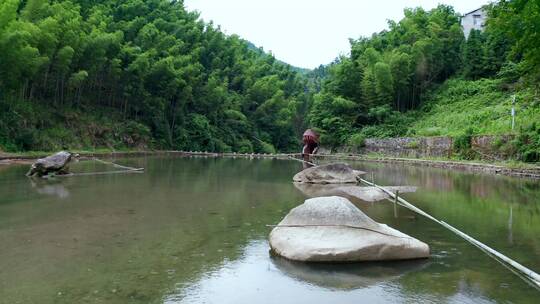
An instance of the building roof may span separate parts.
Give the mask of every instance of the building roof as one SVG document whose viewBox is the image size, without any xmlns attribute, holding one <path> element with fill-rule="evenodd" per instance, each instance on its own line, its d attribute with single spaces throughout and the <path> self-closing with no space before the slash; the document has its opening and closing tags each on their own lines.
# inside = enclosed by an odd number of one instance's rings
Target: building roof
<svg viewBox="0 0 540 304">
<path fill-rule="evenodd" d="M 485 7 L 482 7 L 478 8 L 463 15 L 464 16 L 466 16 L 474 13 L 480 10 L 483 10 L 484 8 Z"/>
</svg>

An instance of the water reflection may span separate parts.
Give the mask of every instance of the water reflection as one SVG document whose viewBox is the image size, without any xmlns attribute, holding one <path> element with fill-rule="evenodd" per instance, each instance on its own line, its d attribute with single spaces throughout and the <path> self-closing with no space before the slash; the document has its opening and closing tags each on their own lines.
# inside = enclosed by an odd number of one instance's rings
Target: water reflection
<svg viewBox="0 0 540 304">
<path fill-rule="evenodd" d="M 311 268 L 307 266 L 295 265 L 284 260 L 278 260 L 271 258 L 268 252 L 268 243 L 264 240 L 257 240 L 247 244 L 241 258 L 234 261 L 226 261 L 217 269 L 206 273 L 197 280 L 179 285 L 177 290 L 164 298 L 163 303 L 168 304 L 231 303 L 229 304 L 256 303 L 260 304 L 267 303 L 358 303 L 360 298 L 364 303 L 396 303 L 403 302 L 404 296 L 399 287 L 391 282 L 408 271 L 422 269 L 424 261 L 410 261 L 400 266 L 378 266 L 374 264 L 357 268 L 346 265 L 329 266 L 321 265 Z M 418 299 L 426 299 L 421 294 Z M 352 269 L 346 271 L 347 266 Z"/>
<path fill-rule="evenodd" d="M 362 266 L 342 265 L 335 268 L 308 269 L 270 258 L 267 240 L 270 229 L 265 224 L 277 224 L 290 210 L 303 202 L 306 197 L 291 183 L 291 177 L 303 167 L 301 163 L 292 161 L 229 159 L 196 159 L 161 157 L 119 159 L 123 165 L 148 168 L 144 174 L 126 175 L 86 176 L 33 185 L 24 175 L 28 166 L 6 168 L 0 172 L 0 238 L 3 246 L 0 252 L 0 303 L 161 303 L 346 303 L 536 303 L 539 293 L 481 252 L 440 226 L 389 202 L 358 205 L 368 216 L 429 244 L 434 255 L 425 265 L 382 265 Z M 536 181 L 390 164 L 356 163 L 353 168 L 375 173 L 375 180 L 384 185 L 411 185 L 419 187 L 418 192 L 403 194 L 408 200 L 532 269 L 540 270 L 540 183 Z M 100 164 L 82 162 L 72 169 L 77 172 L 104 171 Z"/>
<path fill-rule="evenodd" d="M 65 199 L 69 197 L 70 193 L 64 185 L 65 180 L 52 179 L 34 178 L 29 178 L 31 185 L 33 190 L 40 194 L 45 195 L 55 196 L 61 199 Z"/>
<path fill-rule="evenodd" d="M 408 272 L 414 271 L 418 271 L 427 266 L 430 262 L 426 260 L 416 260 L 393 262 L 342 264 L 327 264 L 301 263 L 287 260 L 273 255 L 271 259 L 276 268 L 284 274 L 296 280 L 331 290 L 350 290 L 364 288 L 383 283 L 387 283 L 398 278 Z"/>
<path fill-rule="evenodd" d="M 539 202 L 534 196 L 540 194 L 540 181 L 526 178 L 518 178 L 478 173 L 471 173 L 434 168 L 430 168 L 400 164 L 393 164 L 383 165 L 375 163 L 370 163 L 356 162 L 354 167 L 374 173 L 375 181 L 380 184 L 387 185 L 408 185 L 417 186 L 423 189 L 445 193 L 457 192 L 467 195 L 476 199 L 492 199 L 503 200 L 507 203 L 517 203 L 521 204 L 528 203 L 535 204 Z"/>
<path fill-rule="evenodd" d="M 298 183 L 294 183 L 294 186 L 308 198 L 312 198 L 326 196 L 339 196 L 347 198 L 354 202 L 367 202 L 371 203 L 388 199 L 390 197 L 386 193 L 375 187 L 364 187 L 352 185 L 340 184 L 320 184 Z M 416 192 L 417 187 L 407 186 L 387 186 L 386 189 L 393 192 L 399 191 L 400 194 Z"/>
</svg>

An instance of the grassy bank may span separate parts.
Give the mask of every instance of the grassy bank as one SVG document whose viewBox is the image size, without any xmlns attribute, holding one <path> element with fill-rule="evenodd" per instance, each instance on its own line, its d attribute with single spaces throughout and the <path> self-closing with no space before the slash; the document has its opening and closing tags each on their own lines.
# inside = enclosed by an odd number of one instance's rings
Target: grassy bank
<svg viewBox="0 0 540 304">
<path fill-rule="evenodd" d="M 474 80 L 452 79 L 427 93 L 420 109 L 403 113 L 396 112 L 390 113 L 382 123 L 372 126 L 365 127 L 352 137 L 348 145 L 362 145 L 364 138 L 408 137 L 448 136 L 453 138 L 456 144 L 455 149 L 457 159 L 475 159 L 478 155 L 471 153 L 470 140 L 472 136 L 485 135 L 514 135 L 513 140 L 509 142 L 499 142 L 492 147 L 495 152 L 503 151 L 505 155 L 509 155 L 508 161 L 540 162 L 540 98 L 534 89 L 526 87 L 510 86 L 500 79 L 488 79 Z M 516 101 L 514 106 L 516 112 L 515 127 L 512 131 L 512 119 L 511 115 L 512 103 L 514 96 Z"/>
<path fill-rule="evenodd" d="M 498 79 L 483 79 L 474 81 L 459 79 L 451 79 L 426 94 L 422 106 L 419 110 L 390 114 L 383 123 L 363 128 L 360 134 L 366 137 L 433 136 L 458 136 L 464 134 L 467 130 L 472 129 L 472 133 L 478 135 L 490 135 L 519 134 L 520 129 L 528 128 L 534 122 L 540 122 L 540 98 L 534 90 L 530 88 L 511 90 L 505 86 L 504 82 Z M 516 98 L 516 121 L 515 130 L 511 128 L 511 115 L 512 101 L 514 94 Z"/>
<path fill-rule="evenodd" d="M 407 133 L 411 135 L 426 136 L 458 136 L 465 133 L 468 129 L 472 129 L 473 134 L 491 135 L 512 134 L 518 134 L 520 129 L 529 127 L 531 123 L 540 121 L 540 99 L 532 89 L 526 89 L 514 91 L 504 89 L 502 81 L 494 79 L 485 79 L 474 81 L 469 81 L 454 79 L 447 82 L 427 96 L 425 103 L 420 112 L 412 114 L 417 118 L 408 128 Z M 515 107 L 516 111 L 515 130 L 511 128 L 511 116 L 512 100 L 515 92 L 516 102 Z"/>
</svg>

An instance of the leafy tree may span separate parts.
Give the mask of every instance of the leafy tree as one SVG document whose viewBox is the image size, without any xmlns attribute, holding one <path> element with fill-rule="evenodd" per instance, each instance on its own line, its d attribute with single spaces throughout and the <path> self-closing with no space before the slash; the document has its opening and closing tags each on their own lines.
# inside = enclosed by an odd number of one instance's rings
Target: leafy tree
<svg viewBox="0 0 540 304">
<path fill-rule="evenodd" d="M 306 124 L 304 120 L 311 104 L 311 95 L 305 77 L 261 49 L 252 48 L 249 43 L 234 35 L 228 36 L 211 23 L 202 22 L 197 13 L 187 11 L 182 1 L 156 0 L 25 0 L 5 0 L 0 3 L 0 92 L 0 104 L 5 104 L 4 99 L 17 104 L 24 104 L 35 111 L 43 105 L 42 112 L 51 114 L 50 120 L 25 117 L 24 124 L 1 124 L 2 144 L 27 149 L 48 149 L 55 145 L 47 145 L 34 137 L 45 137 L 43 129 L 54 126 L 58 130 L 71 124 L 65 117 L 81 119 L 95 112 L 121 118 L 110 123 L 141 127 L 124 127 L 130 138 L 146 138 L 150 130 L 151 144 L 157 148 L 168 148 L 217 151 L 270 151 L 275 148 L 286 151 L 298 149 L 298 139 Z M 86 132 L 93 145 L 132 144 L 111 127 L 101 132 L 86 122 L 80 124 L 89 126 L 80 140 L 87 143 Z M 24 140 L 15 136 L 19 129 L 30 130 Z M 130 133 L 144 132 L 140 137 Z M 10 121 L 14 112 L 9 109 Z"/>
<path fill-rule="evenodd" d="M 471 79 L 477 79 L 482 77 L 486 75 L 485 68 L 486 60 L 485 56 L 484 39 L 482 33 L 478 30 L 471 30 L 469 37 L 464 45 L 463 58 L 464 68 L 464 72 L 465 76 Z"/>
<path fill-rule="evenodd" d="M 377 62 L 374 67 L 375 90 L 377 97 L 377 105 L 393 104 L 393 98 L 394 92 L 393 83 L 393 79 L 390 68 L 388 64 L 381 62 Z"/>
<path fill-rule="evenodd" d="M 506 52 L 508 45 L 511 51 L 509 55 L 509 59 L 515 62 L 524 61 L 524 67 L 532 77 L 537 80 L 540 76 L 540 41 L 537 36 L 540 31 L 540 1 L 536 0 L 502 0 L 491 6 L 490 13 L 490 17 L 487 24 L 488 31 L 494 36 L 496 41 L 495 45 L 506 45 L 507 47 L 498 49 Z M 532 82 L 537 84 L 537 81 Z"/>
</svg>

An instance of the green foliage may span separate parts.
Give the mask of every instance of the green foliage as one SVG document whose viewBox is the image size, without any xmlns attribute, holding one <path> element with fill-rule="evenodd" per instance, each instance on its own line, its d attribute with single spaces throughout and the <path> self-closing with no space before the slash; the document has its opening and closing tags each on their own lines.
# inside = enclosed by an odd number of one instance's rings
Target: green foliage
<svg viewBox="0 0 540 304">
<path fill-rule="evenodd" d="M 411 149 L 415 149 L 419 148 L 419 142 L 417 141 L 413 141 L 409 143 L 408 142 L 407 147 Z"/>
<path fill-rule="evenodd" d="M 527 70 L 528 74 L 536 85 L 540 76 L 540 41 L 537 36 L 540 31 L 540 1 L 536 0 L 501 0 L 495 5 L 493 5 L 490 11 L 490 20 L 488 23 L 488 29 L 493 32 L 506 41 L 506 45 L 511 49 L 510 58 L 514 61 L 521 61 L 524 63 L 523 67 Z"/>
<path fill-rule="evenodd" d="M 501 148 L 504 144 L 504 143 L 503 139 L 499 136 L 493 140 L 493 141 L 491 145 L 494 150 L 497 150 Z"/>
<path fill-rule="evenodd" d="M 365 137 L 363 134 L 353 134 L 349 139 L 347 144 L 353 147 L 361 148 L 365 146 L 365 142 L 366 138 Z"/>
<path fill-rule="evenodd" d="M 461 79 L 451 79 L 426 96 L 426 101 L 418 113 L 407 113 L 406 116 L 415 116 L 413 123 L 404 126 L 409 134 L 420 136 L 457 136 L 464 132 L 467 127 L 473 126 L 478 134 L 512 134 L 511 121 L 512 93 L 503 90 L 503 81 L 495 79 L 485 79 L 474 81 L 469 81 Z M 531 121 L 538 121 L 540 117 L 540 109 L 536 101 L 535 90 L 529 89 L 522 89 L 516 93 L 516 124 L 517 128 Z"/>
<path fill-rule="evenodd" d="M 521 128 L 519 134 L 513 142 L 514 146 L 517 150 L 519 160 L 526 162 L 540 162 L 540 126 L 535 121 L 529 125 L 523 128 Z"/>
<path fill-rule="evenodd" d="M 255 148 L 265 151 L 276 149 L 285 151 L 298 150 L 297 141 L 305 126 L 304 119 L 311 103 L 305 73 L 276 60 L 273 56 L 253 47 L 235 35 L 227 36 L 212 24 L 200 21 L 198 14 L 186 10 L 182 1 L 154 0 L 93 1 L 77 0 L 5 0 L 0 3 L 0 99 L 9 110 L 1 116 L 5 119 L 0 126 L 1 145 L 12 150 L 51 150 L 69 144 L 114 146 L 118 143 L 135 146 L 151 144 L 154 148 L 218 151 L 237 151 L 252 152 Z M 87 112 L 100 112 L 102 108 L 118 121 L 103 124 L 110 130 L 101 134 L 75 134 L 70 121 L 63 115 L 77 112 L 77 119 L 89 119 Z M 261 137 L 267 143 L 259 147 L 250 142 L 254 135 Z M 33 113 L 20 113 L 14 104 L 32 108 Z M 8 121 L 20 126 L 19 132 L 14 132 Z M 88 136 L 79 141 L 74 139 L 77 135 Z M 84 122 L 94 124 L 90 119 Z"/>
<path fill-rule="evenodd" d="M 453 75 L 459 68 L 462 44 L 464 40 L 459 23 L 459 16 L 450 6 L 441 5 L 430 11 L 425 11 L 420 8 L 405 10 L 405 18 L 397 22 L 389 21 L 389 30 L 375 34 L 370 38 L 362 38 L 351 41 L 351 57 L 342 57 L 330 67 L 330 73 L 319 95 L 315 96 L 309 117 L 312 125 L 321 128 L 334 146 L 345 142 L 351 133 L 360 132 L 365 136 L 393 136 L 406 133 L 403 123 L 410 121 L 409 116 L 401 118 L 398 111 L 402 112 L 417 108 L 424 94 L 429 88 Z M 338 103 L 331 101 L 346 99 L 351 103 L 346 113 L 342 113 Z"/>
<path fill-rule="evenodd" d="M 43 151 L 48 151 L 64 149 L 84 149 L 91 150 L 97 147 L 106 147 L 112 149 L 143 148 L 153 147 L 150 129 L 145 125 L 134 121 L 122 119 L 122 113 L 113 112 L 109 109 L 99 108 L 93 108 L 92 112 L 69 109 L 56 109 L 26 101 L 0 101 L 0 149 L 11 152 L 16 152 L 28 150 Z"/>
<path fill-rule="evenodd" d="M 321 144 L 336 148 L 348 138 L 352 128 L 351 116 L 353 116 L 356 107 L 355 103 L 342 97 L 335 97 L 327 93 L 321 93 L 316 95 L 315 94 L 312 110 L 309 117 L 310 121 L 320 130 L 321 140 Z"/>
<path fill-rule="evenodd" d="M 377 104 L 382 105 L 387 105 L 392 104 L 393 100 L 393 80 L 389 65 L 382 62 L 377 62 L 374 67 L 375 90 L 377 97 Z"/>
<path fill-rule="evenodd" d="M 277 152 L 277 151 L 274 146 L 268 143 L 264 142 L 260 142 L 260 146 L 259 153 L 273 154 Z"/>
<path fill-rule="evenodd" d="M 536 36 L 540 29 L 540 1 L 504 0 L 486 6 L 489 16 L 485 31 L 472 30 L 466 41 L 460 25 L 460 16 L 450 6 L 440 5 L 429 12 L 419 8 L 405 10 L 403 19 L 398 22 L 389 21 L 389 30 L 351 41 L 351 56 L 342 57 L 330 66 L 327 80 L 316 97 L 309 117 L 312 125 L 321 128 L 332 145 L 344 144 L 351 134 L 361 134 L 366 137 L 421 136 L 465 136 L 467 127 L 472 126 L 479 134 L 512 134 L 510 127 L 510 103 L 512 92 L 516 93 L 519 100 L 517 122 L 518 126 L 528 121 L 539 121 L 537 96 L 531 96 L 538 88 L 540 73 L 540 45 Z M 342 114 L 332 101 L 342 97 L 354 104 L 348 113 Z"/>
<path fill-rule="evenodd" d="M 513 94 L 517 96 L 517 125 L 520 131 L 514 145 L 504 144 L 499 149 L 515 150 L 523 160 L 537 160 L 535 128 L 525 127 L 528 122 L 540 121 L 540 110 L 537 92 L 540 74 L 540 1 L 502 0 L 488 6 L 489 16 L 485 32 L 472 31 L 468 40 L 464 39 L 458 15 L 451 6 L 440 5 L 429 11 L 418 8 L 406 9 L 400 22 L 389 21 L 389 29 L 367 37 L 351 40 L 351 56 L 342 56 L 333 63 L 310 71 L 296 69 L 283 63 L 235 35 L 228 36 L 212 24 L 201 21 L 198 14 L 185 9 L 183 1 L 155 0 L 99 0 L 5 0 L 0 3 L 0 148 L 9 151 L 59 149 L 65 147 L 144 148 L 251 152 L 298 151 L 300 137 L 305 128 L 311 127 L 320 131 L 322 144 L 334 147 L 347 143 L 358 145 L 366 138 L 405 136 L 456 136 L 458 153 L 467 159 L 472 156 L 465 144 L 469 126 L 478 134 L 516 134 L 510 128 L 510 101 Z"/>
<path fill-rule="evenodd" d="M 240 153 L 253 153 L 253 147 L 252 143 L 248 140 L 245 139 L 238 142 L 238 145 L 235 150 L 236 150 Z"/>
<path fill-rule="evenodd" d="M 474 153 L 471 148 L 472 138 L 474 134 L 474 130 L 471 128 L 466 128 L 465 132 L 453 138 L 453 152 L 462 158 L 467 159 L 471 159 L 474 157 Z"/>
<path fill-rule="evenodd" d="M 464 66 L 463 71 L 465 76 L 471 79 L 477 79 L 481 78 L 486 75 L 486 62 L 484 45 L 485 41 L 483 34 L 478 30 L 473 29 L 470 33 L 468 39 L 464 45 L 463 58 Z"/>
</svg>

